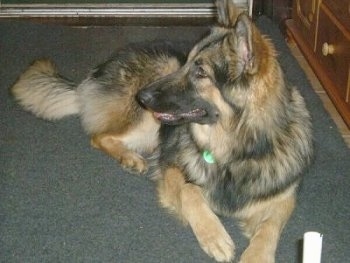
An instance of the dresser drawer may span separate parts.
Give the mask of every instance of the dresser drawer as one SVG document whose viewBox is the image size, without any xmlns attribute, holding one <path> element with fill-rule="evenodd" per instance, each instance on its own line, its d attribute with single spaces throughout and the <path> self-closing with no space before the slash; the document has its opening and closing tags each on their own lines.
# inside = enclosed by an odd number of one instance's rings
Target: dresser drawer
<svg viewBox="0 0 350 263">
<path fill-rule="evenodd" d="M 349 89 L 350 81 L 349 77 L 350 67 L 350 33 L 345 30 L 325 5 L 321 4 L 319 15 L 318 35 L 316 47 L 316 55 L 322 65 L 325 69 L 330 78 L 334 82 L 338 92 L 342 99 L 349 103 Z"/>
</svg>

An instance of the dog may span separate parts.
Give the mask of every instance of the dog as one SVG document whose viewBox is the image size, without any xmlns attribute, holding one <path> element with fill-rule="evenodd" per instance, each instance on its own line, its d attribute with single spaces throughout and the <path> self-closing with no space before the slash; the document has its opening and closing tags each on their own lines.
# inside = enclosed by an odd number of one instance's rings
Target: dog
<svg viewBox="0 0 350 263">
<path fill-rule="evenodd" d="M 128 171 L 143 174 L 152 169 L 161 205 L 179 217 L 184 223 L 189 224 L 200 245 L 205 252 L 219 262 L 231 262 L 235 256 L 235 245 L 216 214 L 236 217 L 250 243 L 240 258 L 240 263 L 273 263 L 280 235 L 294 209 L 297 190 L 304 171 L 311 162 L 313 149 L 311 119 L 303 99 L 296 88 L 287 84 L 276 57 L 276 52 L 270 40 L 261 34 L 247 15 L 239 11 L 231 0 L 217 0 L 216 4 L 218 15 L 218 23 L 209 34 L 196 44 L 186 57 L 169 43 L 152 44 L 148 46 L 126 48 L 118 51 L 109 60 L 93 69 L 84 81 L 78 85 L 60 75 L 52 62 L 48 60 L 39 60 L 33 63 L 18 79 L 11 89 L 12 94 L 23 108 L 44 119 L 53 120 L 76 114 L 80 116 L 83 128 L 91 138 L 91 145 L 114 158 Z"/>
<path fill-rule="evenodd" d="M 211 34 L 198 43 L 191 51 L 185 64 L 177 71 L 148 85 L 137 94 L 138 101 L 163 123 L 160 129 L 160 151 L 159 164 L 161 177 L 158 181 L 159 200 L 163 206 L 179 216 L 184 222 L 189 224 L 203 250 L 218 261 L 228 262 L 233 260 L 235 246 L 216 214 L 236 217 L 250 242 L 240 258 L 240 263 L 275 263 L 275 253 L 280 235 L 295 206 L 296 192 L 305 168 L 309 166 L 313 154 L 311 120 L 302 97 L 296 88 L 288 85 L 276 57 L 276 52 L 271 42 L 259 32 L 247 15 L 238 13 L 232 1 L 217 1 L 219 26 L 213 29 Z"/>
</svg>

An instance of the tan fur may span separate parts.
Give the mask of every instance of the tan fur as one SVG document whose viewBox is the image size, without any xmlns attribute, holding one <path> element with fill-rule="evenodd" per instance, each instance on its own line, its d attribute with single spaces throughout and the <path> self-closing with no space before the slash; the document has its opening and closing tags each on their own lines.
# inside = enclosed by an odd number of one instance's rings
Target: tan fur
<svg viewBox="0 0 350 263">
<path fill-rule="evenodd" d="M 96 148 L 101 150 L 119 161 L 124 168 L 137 173 L 143 173 L 147 171 L 147 163 L 140 153 L 152 153 L 158 144 L 158 135 L 159 123 L 155 120 L 150 112 L 144 111 L 142 115 L 142 119 L 138 122 L 131 125 L 125 125 L 126 130 L 122 133 L 113 131 L 105 133 L 99 133 L 92 136 L 91 145 Z M 131 121 L 124 119 L 131 116 L 126 115 L 124 116 L 120 116 L 120 123 L 125 123 Z"/>
<path fill-rule="evenodd" d="M 69 88 L 73 84 L 64 79 L 57 79 L 58 74 L 56 66 L 50 61 L 46 59 L 36 60 L 24 73 L 22 73 L 11 89 L 12 94 L 23 107 L 25 109 L 34 113 L 36 116 L 51 120 L 59 119 L 67 115 L 77 114 L 79 111 L 78 99 L 74 91 Z M 52 89 L 53 85 L 59 92 L 53 93 Z"/>
<path fill-rule="evenodd" d="M 250 240 L 249 246 L 246 249 L 241 257 L 240 261 L 241 263 L 250 262 L 273 263 L 275 262 L 275 253 L 281 232 L 293 211 L 295 206 L 295 185 L 284 192 L 270 199 L 264 201 L 260 201 L 252 204 L 242 210 L 237 212 L 235 215 L 240 221 L 243 231 Z"/>
</svg>

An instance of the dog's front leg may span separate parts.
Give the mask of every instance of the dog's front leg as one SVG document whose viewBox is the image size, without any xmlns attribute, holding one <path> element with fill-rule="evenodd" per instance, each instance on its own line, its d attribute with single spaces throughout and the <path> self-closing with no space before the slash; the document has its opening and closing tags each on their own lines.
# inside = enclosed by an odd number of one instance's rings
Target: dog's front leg
<svg viewBox="0 0 350 263">
<path fill-rule="evenodd" d="M 233 260 L 234 256 L 234 244 L 231 238 L 226 231 L 219 219 L 210 208 L 203 195 L 199 186 L 190 183 L 186 183 L 182 174 L 181 171 L 175 168 L 169 168 L 165 173 L 159 184 L 159 197 L 162 205 L 167 208 L 175 212 L 187 223 L 190 225 L 200 245 L 205 252 L 219 262 L 228 262 Z"/>
<path fill-rule="evenodd" d="M 275 254 L 280 236 L 283 229 L 294 209 L 295 205 L 294 187 L 284 193 L 270 199 L 251 206 L 245 209 L 238 214 L 242 223 L 243 229 L 250 240 L 249 245 L 242 255 L 239 262 L 242 263 L 275 263 Z"/>
<path fill-rule="evenodd" d="M 91 145 L 96 148 L 99 149 L 109 155 L 118 160 L 121 165 L 125 170 L 139 174 L 147 171 L 147 164 L 143 157 L 134 151 L 129 149 L 125 143 L 123 142 L 124 138 L 122 135 L 116 134 L 96 134 L 91 139 Z"/>
</svg>

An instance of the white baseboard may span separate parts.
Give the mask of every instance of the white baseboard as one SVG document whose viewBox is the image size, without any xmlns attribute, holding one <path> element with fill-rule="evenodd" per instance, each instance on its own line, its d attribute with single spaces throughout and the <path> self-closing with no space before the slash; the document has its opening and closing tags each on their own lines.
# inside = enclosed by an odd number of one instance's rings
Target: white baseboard
<svg viewBox="0 0 350 263">
<path fill-rule="evenodd" d="M 210 18 L 215 16 L 215 8 L 214 4 L 198 3 L 200 4 L 185 4 L 180 4 L 21 4 L 0 4 L 0 18 L 19 18 L 23 17 L 30 18 L 62 18 L 67 17 L 71 18 L 88 17 L 96 18 L 103 17 L 123 18 L 124 17 L 158 18 L 164 17 L 169 18 L 186 18 L 205 17 Z M 238 6 L 252 14 L 252 0 L 236 0 Z"/>
</svg>

